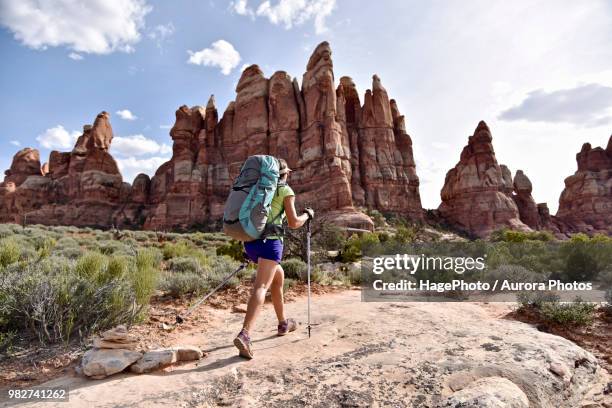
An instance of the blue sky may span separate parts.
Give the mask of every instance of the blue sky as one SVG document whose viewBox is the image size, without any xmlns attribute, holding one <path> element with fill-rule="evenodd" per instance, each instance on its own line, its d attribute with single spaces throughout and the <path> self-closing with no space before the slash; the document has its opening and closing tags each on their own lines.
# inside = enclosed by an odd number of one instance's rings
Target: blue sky
<svg viewBox="0 0 612 408">
<path fill-rule="evenodd" d="M 612 129 L 612 3 L 605 1 L 524 0 L 512 2 L 468 1 L 253 0 L 229 2 L 206 0 L 164 1 L 142 0 L 93 0 L 78 2 L 67 0 L 0 0 L 0 168 L 6 169 L 18 148 L 28 146 L 39 148 L 44 163 L 52 147 L 70 151 L 75 136 L 103 110 L 110 112 L 115 138 L 112 149 L 128 182 L 140 171 L 151 173 L 171 155 L 169 129 L 179 105 L 203 105 L 213 93 L 220 113 L 235 96 L 234 88 L 244 64 L 258 63 L 268 78 L 277 70 L 284 70 L 301 80 L 310 52 L 324 39 L 332 45 L 336 79 L 349 74 L 356 82 L 362 99 L 374 73 L 379 75 L 390 96 L 396 99 L 413 139 L 424 207 L 437 208 L 446 171 L 457 163 L 461 149 L 481 118 L 491 127 L 498 159 L 513 171 L 523 169 L 533 182 L 536 201 L 548 203 L 554 213 L 565 178 L 576 170 L 575 156 L 584 142 L 605 146 Z"/>
</svg>

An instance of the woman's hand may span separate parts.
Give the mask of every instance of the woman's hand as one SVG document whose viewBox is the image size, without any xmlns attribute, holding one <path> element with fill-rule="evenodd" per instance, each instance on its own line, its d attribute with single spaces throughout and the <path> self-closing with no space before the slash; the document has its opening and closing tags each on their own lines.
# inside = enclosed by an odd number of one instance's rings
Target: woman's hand
<svg viewBox="0 0 612 408">
<path fill-rule="evenodd" d="M 315 214 L 313 209 L 309 207 L 306 207 L 303 212 L 308 215 L 308 217 L 311 221 L 314 217 L 314 213 Z"/>
<path fill-rule="evenodd" d="M 294 229 L 300 228 L 302 226 L 307 222 L 310 217 L 309 213 L 304 213 L 298 216 L 295 207 L 295 196 L 288 196 L 284 198 L 284 205 L 285 213 L 287 217 L 287 221 L 289 228 Z M 314 212 L 311 208 L 312 216 L 314 216 Z"/>
</svg>

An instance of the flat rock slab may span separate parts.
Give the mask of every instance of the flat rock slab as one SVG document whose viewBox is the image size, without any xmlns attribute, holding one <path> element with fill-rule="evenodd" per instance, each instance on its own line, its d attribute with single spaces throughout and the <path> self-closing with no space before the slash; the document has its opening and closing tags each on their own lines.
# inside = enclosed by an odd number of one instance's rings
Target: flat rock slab
<svg viewBox="0 0 612 408">
<path fill-rule="evenodd" d="M 182 328 L 176 344 L 206 344 L 207 359 L 174 366 L 171 373 L 156 375 L 119 374 L 104 382 L 92 382 L 79 377 L 63 377 L 45 385 L 70 387 L 70 402 L 48 402 L 33 404 L 40 407 L 123 406 L 153 407 L 190 406 L 299 407 L 443 407 L 450 401 L 490 401 L 523 406 L 526 397 L 530 407 L 576 408 L 585 405 L 587 392 L 596 395 L 601 406 L 608 396 L 602 393 L 610 377 L 599 367 L 594 356 L 566 339 L 541 332 L 529 324 L 498 318 L 512 307 L 501 304 L 452 303 L 362 303 L 359 290 L 312 297 L 312 338 L 307 338 L 307 301 L 305 297 L 286 305 L 286 315 L 301 323 L 297 331 L 283 337 L 276 337 L 276 318 L 272 305 L 265 305 L 252 333 L 255 358 L 249 361 L 239 358 L 232 341 L 242 326 L 243 315 L 205 306 L 198 312 L 206 316 L 206 323 L 189 331 Z"/>
<path fill-rule="evenodd" d="M 130 367 L 130 371 L 140 374 L 147 373 L 166 367 L 178 361 L 178 352 L 173 349 L 169 349 L 165 350 L 155 350 L 146 352 L 137 362 Z"/>
<path fill-rule="evenodd" d="M 191 345 L 179 345 L 181 346 L 176 346 L 172 348 L 177 354 L 177 361 L 192 361 L 201 359 L 203 356 L 203 352 L 199 347 Z"/>
<path fill-rule="evenodd" d="M 82 359 L 82 371 L 84 375 L 96 379 L 100 379 L 120 372 L 141 358 L 142 353 L 129 350 L 119 349 L 95 349 L 95 348 L 86 352 Z"/>
<path fill-rule="evenodd" d="M 93 343 L 94 348 L 105 349 L 122 349 L 133 350 L 137 348 L 138 344 L 136 341 L 132 342 L 123 341 L 119 342 L 115 341 L 109 341 L 104 339 L 98 338 L 94 338 Z"/>
</svg>

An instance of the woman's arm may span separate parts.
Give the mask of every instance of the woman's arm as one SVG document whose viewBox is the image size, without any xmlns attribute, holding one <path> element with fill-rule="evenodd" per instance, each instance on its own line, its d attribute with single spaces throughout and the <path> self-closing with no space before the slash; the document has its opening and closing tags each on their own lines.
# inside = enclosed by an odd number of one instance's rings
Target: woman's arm
<svg viewBox="0 0 612 408">
<path fill-rule="evenodd" d="M 304 213 L 298 216 L 295 207 L 295 196 L 288 196 L 284 198 L 284 208 L 287 218 L 288 225 L 290 229 L 295 229 L 299 228 L 305 224 L 309 217 L 307 213 Z"/>
</svg>

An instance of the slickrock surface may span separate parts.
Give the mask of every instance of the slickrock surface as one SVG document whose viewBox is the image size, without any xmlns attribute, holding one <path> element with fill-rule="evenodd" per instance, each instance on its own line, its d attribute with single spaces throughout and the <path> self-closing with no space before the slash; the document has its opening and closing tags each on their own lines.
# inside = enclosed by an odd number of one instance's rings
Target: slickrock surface
<svg viewBox="0 0 612 408">
<path fill-rule="evenodd" d="M 26 406 L 61 407 L 99 406 L 180 407 L 220 406 L 261 407 L 387 407 L 454 407 L 461 403 L 471 407 L 545 407 L 568 408 L 584 406 L 586 394 L 602 403 L 609 397 L 602 393 L 610 377 L 599 366 L 594 356 L 568 340 L 542 332 L 527 324 L 499 318 L 507 307 L 501 304 L 449 303 L 361 303 L 359 291 L 347 291 L 313 298 L 313 336 L 309 340 L 305 331 L 306 313 L 306 298 L 287 304 L 288 315 L 296 318 L 301 325 L 296 332 L 284 337 L 276 337 L 276 323 L 271 305 L 266 305 L 253 333 L 255 360 L 247 361 L 238 357 L 231 341 L 240 329 L 244 315 L 206 307 L 209 323 L 192 333 L 183 334 L 186 342 L 205 345 L 208 357 L 195 363 L 186 363 L 147 375 L 117 374 L 100 382 L 72 376 L 56 379 L 46 386 L 70 386 L 70 402 L 45 402 Z"/>
</svg>

